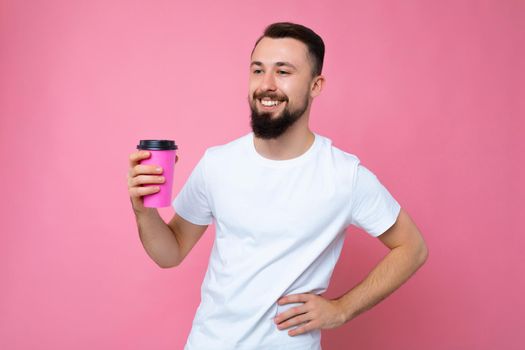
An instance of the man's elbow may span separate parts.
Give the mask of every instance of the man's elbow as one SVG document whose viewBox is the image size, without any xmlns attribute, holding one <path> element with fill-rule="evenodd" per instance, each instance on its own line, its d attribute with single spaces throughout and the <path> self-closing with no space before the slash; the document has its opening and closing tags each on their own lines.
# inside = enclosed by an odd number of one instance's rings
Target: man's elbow
<svg viewBox="0 0 525 350">
<path fill-rule="evenodd" d="M 419 265 L 420 266 L 421 266 L 427 261 L 429 253 L 428 250 L 428 248 L 425 242 L 423 240 L 419 246 L 417 256 L 417 261 Z"/>
<path fill-rule="evenodd" d="M 162 262 L 156 262 L 157 266 L 161 268 L 162 269 L 167 269 L 177 267 L 180 263 L 181 262 L 169 261 L 166 261 Z"/>
<path fill-rule="evenodd" d="M 157 264 L 159 268 L 164 269 L 168 269 L 178 266 L 176 265 L 165 265 Z"/>
</svg>

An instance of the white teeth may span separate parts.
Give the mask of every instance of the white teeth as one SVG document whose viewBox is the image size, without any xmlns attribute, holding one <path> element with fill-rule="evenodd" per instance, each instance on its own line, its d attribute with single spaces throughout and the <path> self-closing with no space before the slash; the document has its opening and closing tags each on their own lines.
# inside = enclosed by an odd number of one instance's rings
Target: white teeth
<svg viewBox="0 0 525 350">
<path fill-rule="evenodd" d="M 263 104 L 263 105 L 268 107 L 277 105 L 281 103 L 280 101 L 271 101 L 261 100 L 261 104 Z"/>
</svg>

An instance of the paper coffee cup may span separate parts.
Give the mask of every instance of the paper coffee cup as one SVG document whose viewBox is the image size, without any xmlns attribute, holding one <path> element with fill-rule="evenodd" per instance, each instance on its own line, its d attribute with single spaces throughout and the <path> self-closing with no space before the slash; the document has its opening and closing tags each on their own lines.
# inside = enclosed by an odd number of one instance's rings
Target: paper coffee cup
<svg viewBox="0 0 525 350">
<path fill-rule="evenodd" d="M 166 207 L 171 205 L 171 199 L 173 183 L 173 177 L 176 155 L 176 151 L 178 147 L 173 140 L 140 140 L 139 144 L 136 149 L 149 151 L 151 155 L 149 158 L 140 160 L 140 164 L 161 166 L 163 170 L 162 174 L 157 174 L 165 177 L 165 183 L 147 184 L 141 186 L 159 186 L 161 190 L 155 193 L 143 196 L 143 205 L 146 207 L 153 208 Z"/>
</svg>

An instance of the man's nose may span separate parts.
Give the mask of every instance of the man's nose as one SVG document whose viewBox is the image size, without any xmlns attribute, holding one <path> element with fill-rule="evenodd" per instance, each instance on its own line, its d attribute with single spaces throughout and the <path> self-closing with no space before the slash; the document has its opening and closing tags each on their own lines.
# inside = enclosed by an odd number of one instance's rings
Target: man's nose
<svg viewBox="0 0 525 350">
<path fill-rule="evenodd" d="M 277 89 L 275 82 L 275 77 L 274 77 L 272 72 L 270 71 L 271 72 L 266 72 L 264 75 L 260 89 L 264 91 L 273 91 Z"/>
</svg>

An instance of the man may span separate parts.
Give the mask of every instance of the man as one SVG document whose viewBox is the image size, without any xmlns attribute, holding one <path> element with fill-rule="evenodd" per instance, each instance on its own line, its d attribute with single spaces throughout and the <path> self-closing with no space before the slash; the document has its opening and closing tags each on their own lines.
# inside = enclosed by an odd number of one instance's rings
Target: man
<svg viewBox="0 0 525 350">
<path fill-rule="evenodd" d="M 333 146 L 328 138 L 312 132 L 308 125 L 311 102 L 322 90 L 325 79 L 321 74 L 324 54 L 323 40 L 309 28 L 291 23 L 276 23 L 268 26 L 253 48 L 250 65 L 249 103 L 251 111 L 251 132 L 227 144 L 208 148 L 172 204 L 176 213 L 169 224 L 165 224 L 155 209 L 142 207 L 141 197 L 156 190 L 141 185 L 161 182 L 154 166 L 138 165 L 139 160 L 149 156 L 143 150 L 130 156 L 129 192 L 136 216 L 141 239 L 147 252 L 160 267 L 171 267 L 179 265 L 212 222 L 216 223 L 216 236 L 201 292 L 201 300 L 185 350 L 231 349 L 320 349 L 321 330 L 339 327 L 379 302 L 405 282 L 426 261 L 427 249 L 419 231 L 408 215 L 373 174 L 359 163 L 358 158 Z M 361 283 L 339 298 L 330 301 L 321 295 L 327 289 L 332 272 L 341 252 L 346 228 L 351 224 L 361 228 L 391 249 L 389 253 Z"/>
</svg>

